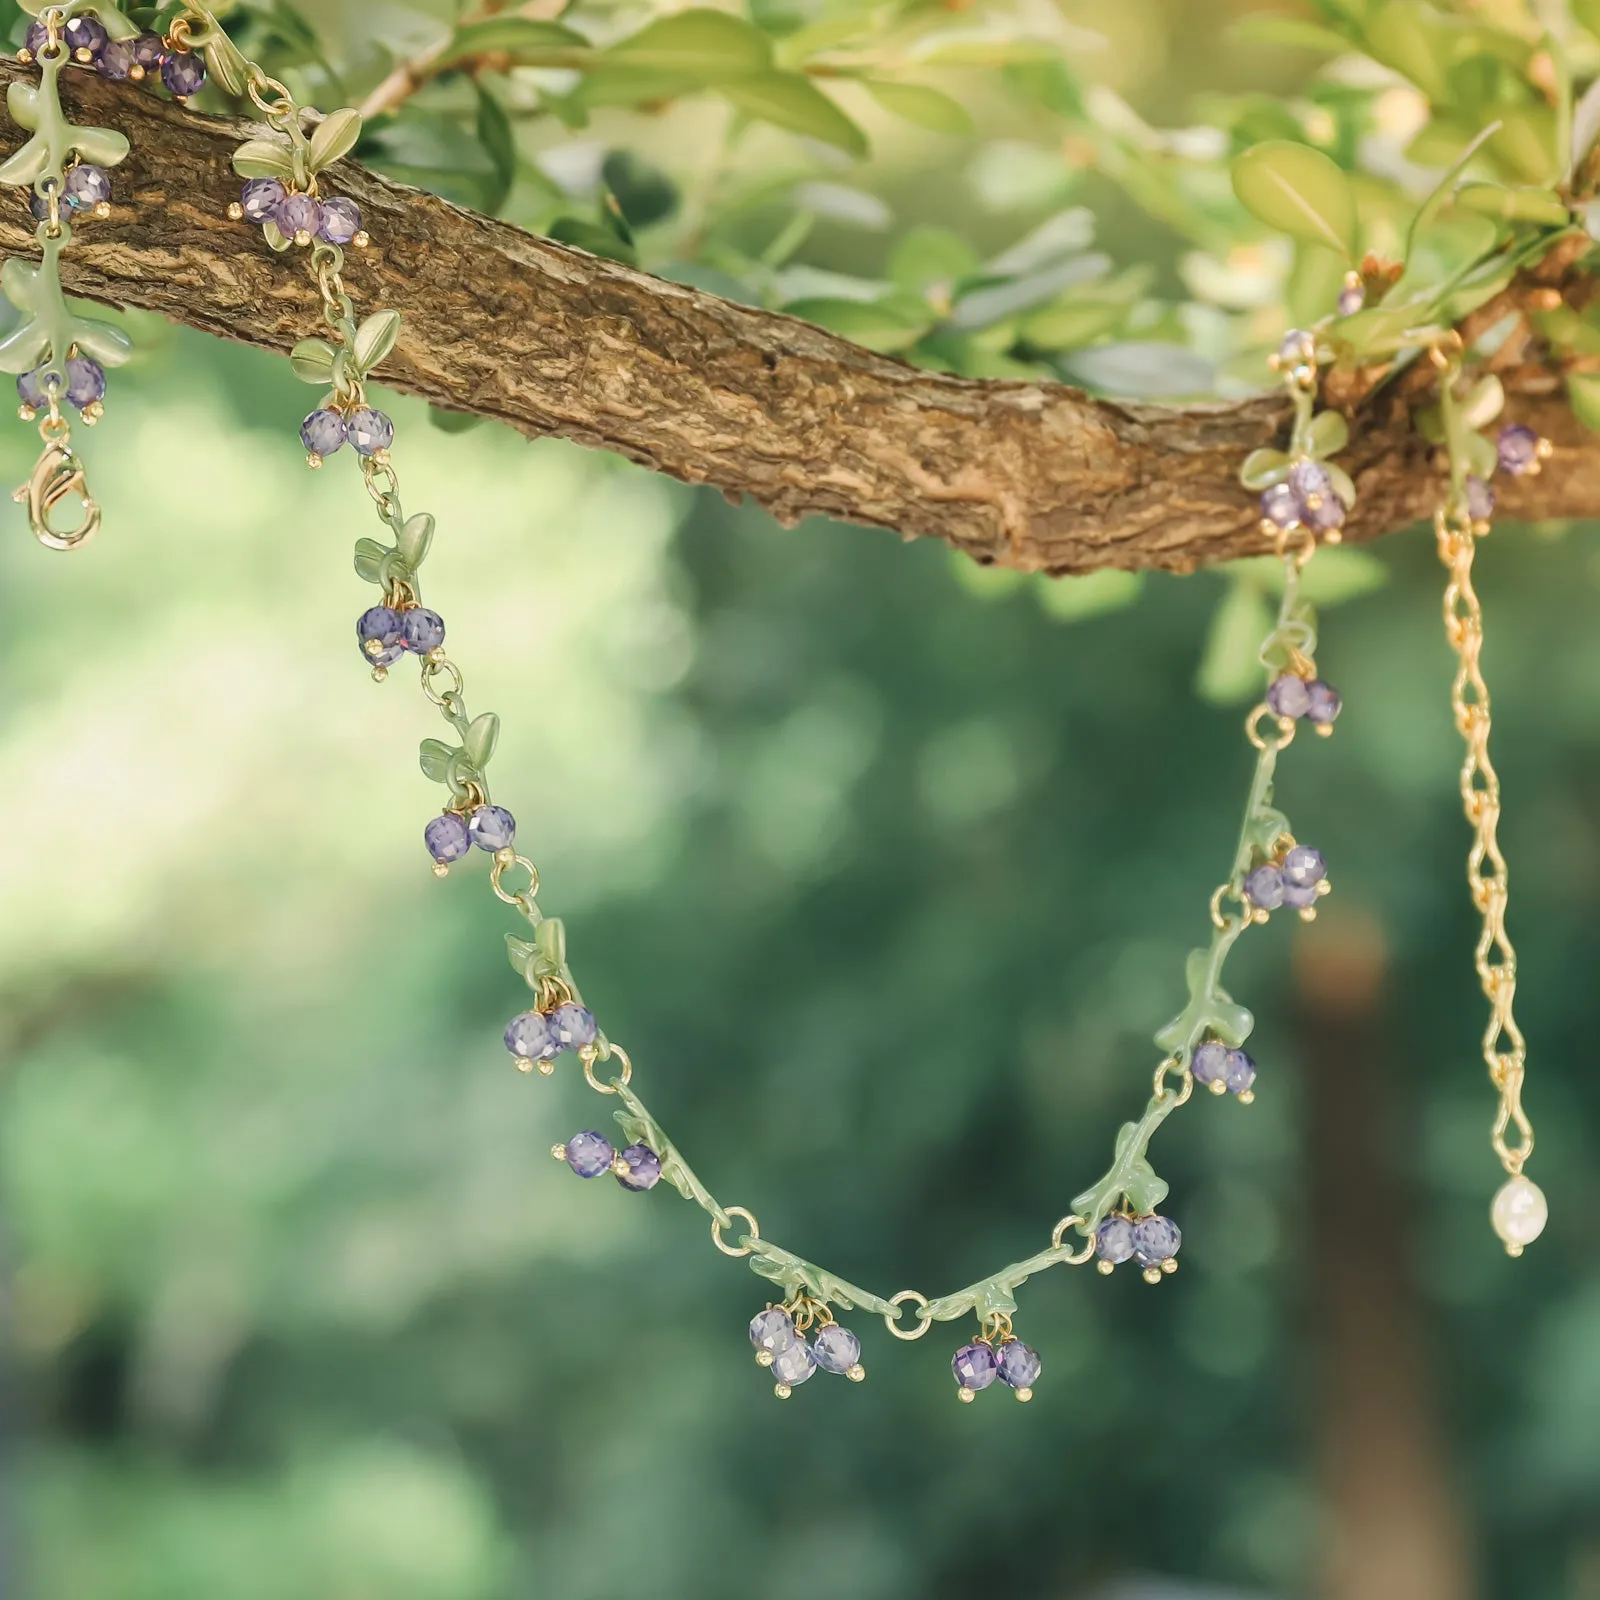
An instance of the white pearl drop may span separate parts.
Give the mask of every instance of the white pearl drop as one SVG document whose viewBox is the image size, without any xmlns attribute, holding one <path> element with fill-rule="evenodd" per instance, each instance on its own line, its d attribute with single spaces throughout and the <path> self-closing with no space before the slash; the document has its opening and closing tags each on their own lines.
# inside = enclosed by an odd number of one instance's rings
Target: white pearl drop
<svg viewBox="0 0 1600 1600">
<path fill-rule="evenodd" d="M 1525 1176 L 1517 1175 L 1508 1180 L 1495 1195 L 1491 1209 L 1492 1226 L 1511 1254 L 1518 1255 L 1544 1231 L 1548 1218 L 1548 1208 L 1545 1196 L 1538 1186 Z"/>
</svg>

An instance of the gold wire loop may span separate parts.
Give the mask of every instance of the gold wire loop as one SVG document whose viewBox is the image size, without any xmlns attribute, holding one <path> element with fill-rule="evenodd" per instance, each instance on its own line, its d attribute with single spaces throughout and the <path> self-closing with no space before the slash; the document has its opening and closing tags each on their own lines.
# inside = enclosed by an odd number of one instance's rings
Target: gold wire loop
<svg viewBox="0 0 1600 1600">
<path fill-rule="evenodd" d="M 590 1045 L 580 1052 L 580 1058 L 583 1062 L 585 1079 L 596 1092 L 606 1095 L 614 1095 L 631 1081 L 632 1071 L 631 1057 L 621 1046 L 607 1041 L 607 1048 L 603 1052 Z M 609 1060 L 613 1055 L 621 1060 L 622 1068 L 615 1085 L 601 1082 L 595 1075 L 593 1069 L 597 1061 Z M 739 1208 L 728 1208 L 731 1213 Z"/>
<path fill-rule="evenodd" d="M 1096 1241 L 1092 1233 L 1086 1235 L 1087 1243 L 1077 1252 L 1067 1251 L 1064 1242 L 1067 1229 L 1075 1227 L 1081 1230 L 1086 1229 L 1087 1219 L 1073 1214 L 1059 1220 L 1051 1234 L 1051 1245 L 1054 1250 L 1062 1252 L 1065 1263 L 1074 1266 L 1084 1264 L 1094 1256 Z"/>
<path fill-rule="evenodd" d="M 897 1338 L 909 1342 L 923 1337 L 931 1328 L 932 1319 L 924 1315 L 920 1316 L 914 1331 L 907 1331 L 899 1324 L 900 1312 L 884 1313 L 884 1320 L 889 1332 Z M 896 1307 L 907 1302 L 915 1302 L 919 1310 L 925 1313 L 929 1305 L 927 1298 L 917 1291 L 908 1289 L 891 1296 L 888 1303 Z"/>
<path fill-rule="evenodd" d="M 1192 1074 L 1179 1055 L 1173 1055 L 1166 1058 L 1155 1071 L 1153 1082 L 1155 1099 L 1164 1104 L 1169 1103 L 1175 1108 L 1186 1103 L 1193 1091 L 1194 1081 Z M 1166 1085 L 1166 1079 L 1174 1071 L 1182 1072 L 1182 1087 L 1175 1093 Z"/>
<path fill-rule="evenodd" d="M 980 1320 L 980 1337 L 991 1343 L 1001 1343 L 1014 1338 L 1012 1320 L 1009 1314 L 999 1311 L 993 1311 Z"/>
<path fill-rule="evenodd" d="M 1296 726 L 1294 720 L 1277 714 L 1265 701 L 1253 708 L 1246 721 L 1245 728 L 1250 743 L 1259 751 L 1275 750 L 1280 751 L 1292 742 Z M 1277 725 L 1279 737 L 1276 741 L 1269 741 L 1261 732 L 1260 725 L 1263 718 L 1271 718 Z"/>
<path fill-rule="evenodd" d="M 738 1206 L 723 1207 L 724 1217 L 713 1217 L 711 1223 L 711 1235 L 716 1248 L 726 1255 L 737 1258 L 745 1257 L 753 1253 L 753 1244 L 760 1239 L 758 1220 L 745 1208 Z M 738 1247 L 731 1246 L 722 1239 L 722 1230 L 725 1218 L 740 1217 L 748 1224 L 747 1242 Z"/>
<path fill-rule="evenodd" d="M 1221 907 L 1223 899 L 1230 896 L 1239 903 L 1243 913 L 1240 926 L 1248 925 L 1252 918 L 1251 909 L 1240 888 L 1229 882 L 1218 886 L 1213 893 L 1209 904 L 1211 920 L 1217 929 L 1226 930 L 1230 925 L 1230 919 L 1223 914 Z"/>
<path fill-rule="evenodd" d="M 425 694 L 434 705 L 443 709 L 449 699 L 460 697 L 464 689 L 464 680 L 459 668 L 446 657 L 429 655 L 422 659 L 421 669 L 422 687 Z M 442 693 L 434 688 L 432 680 L 439 675 L 448 675 L 452 681 L 450 689 Z"/>
<path fill-rule="evenodd" d="M 513 853 L 502 859 L 502 853 L 498 852 L 491 870 L 491 885 L 496 896 L 506 903 L 525 908 L 531 905 L 538 892 L 540 881 L 537 867 L 526 857 Z M 526 869 L 530 882 L 521 892 L 512 892 L 504 887 L 503 876 L 514 867 Z"/>
</svg>

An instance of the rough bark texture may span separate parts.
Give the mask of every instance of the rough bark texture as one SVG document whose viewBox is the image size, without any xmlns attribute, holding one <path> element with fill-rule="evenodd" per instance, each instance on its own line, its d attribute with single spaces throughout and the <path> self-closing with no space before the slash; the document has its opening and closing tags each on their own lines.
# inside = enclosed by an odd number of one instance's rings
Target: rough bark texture
<svg viewBox="0 0 1600 1600">
<path fill-rule="evenodd" d="M 1060 384 L 966 380 L 917 370 L 791 318 L 745 307 L 574 251 L 380 178 L 347 161 L 333 171 L 332 186 L 361 203 L 374 243 L 353 256 L 346 278 L 359 310 L 391 305 L 404 313 L 404 334 L 380 374 L 384 382 L 443 407 L 496 418 L 532 435 L 556 434 L 760 504 L 786 524 L 812 513 L 944 540 L 980 561 L 1064 574 L 1106 567 L 1187 569 L 1266 548 L 1235 471 L 1249 449 L 1281 441 L 1287 410 L 1276 398 L 1182 409 L 1098 401 Z M 63 274 L 70 292 L 114 305 L 142 307 L 215 334 L 281 352 L 320 327 L 320 306 L 302 255 L 274 256 L 255 227 L 225 216 L 240 187 L 229 162 L 245 126 L 197 115 L 145 91 L 73 70 L 63 76 L 65 101 L 87 121 L 124 128 L 134 152 L 117 173 L 112 217 L 80 225 Z M 1430 509 L 1425 452 L 1393 398 L 1357 408 L 1347 464 L 1363 493 L 1347 536 L 1365 540 L 1406 525 Z M 1547 392 L 1518 395 L 1514 411 L 1557 442 L 1556 457 L 1541 477 L 1505 487 L 1503 510 L 1524 517 L 1600 514 L 1600 449 L 1578 430 L 1561 402 Z M 29 252 L 33 227 L 21 197 L 0 197 L 0 252 Z M 0 59 L 0 82 L 32 74 Z M 0 133 L 6 152 L 21 140 L 9 124 Z"/>
</svg>

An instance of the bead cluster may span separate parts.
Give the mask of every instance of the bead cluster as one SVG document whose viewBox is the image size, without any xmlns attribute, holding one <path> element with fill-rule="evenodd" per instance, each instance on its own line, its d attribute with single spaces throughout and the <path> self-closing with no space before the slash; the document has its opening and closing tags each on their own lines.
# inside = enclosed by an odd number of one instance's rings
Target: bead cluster
<svg viewBox="0 0 1600 1600">
<path fill-rule="evenodd" d="M 1145 1281 L 1154 1284 L 1177 1270 L 1177 1257 L 1182 1241 L 1181 1230 L 1171 1219 L 1155 1213 L 1138 1217 L 1125 1213 L 1115 1213 L 1102 1220 L 1095 1232 L 1094 1247 L 1098 1272 L 1108 1276 L 1118 1265 L 1134 1259 L 1140 1267 Z"/>
<path fill-rule="evenodd" d="M 434 862 L 434 875 L 444 877 L 451 864 L 463 858 L 473 846 L 495 856 L 512 848 L 516 830 L 515 819 L 507 808 L 485 802 L 474 806 L 464 815 L 461 811 L 447 810 L 431 820 L 424 829 L 424 843 Z"/>
<path fill-rule="evenodd" d="M 1230 1047 L 1221 1041 L 1209 1040 L 1196 1047 L 1190 1062 L 1190 1071 L 1194 1081 L 1209 1089 L 1215 1095 L 1234 1094 L 1241 1103 L 1248 1104 L 1254 1100 L 1253 1085 L 1258 1071 L 1252 1057 L 1242 1048 Z"/>
<path fill-rule="evenodd" d="M 271 222 L 284 239 L 306 248 L 318 240 L 340 246 L 351 244 L 364 249 L 371 241 L 362 226 L 362 215 L 357 203 L 345 197 L 318 198 L 314 193 L 292 189 L 276 177 L 257 177 L 244 183 L 239 201 L 230 204 L 227 215 L 234 220 L 248 220 L 263 225 Z"/>
<path fill-rule="evenodd" d="M 1012 1331 L 1009 1317 L 998 1312 L 986 1320 L 980 1337 L 956 1350 L 951 1363 L 959 1400 L 970 1404 L 978 1392 L 991 1386 L 997 1380 L 1012 1390 L 1018 1402 L 1027 1402 L 1033 1398 L 1033 1386 L 1042 1371 L 1042 1361 L 1037 1351 L 1017 1338 Z"/>
<path fill-rule="evenodd" d="M 394 440 L 394 424 L 387 414 L 362 403 L 343 408 L 327 406 L 312 412 L 301 422 L 300 437 L 306 450 L 308 467 L 320 469 L 325 458 L 337 452 L 348 442 L 359 455 L 383 461 Z"/>
<path fill-rule="evenodd" d="M 61 28 L 61 38 L 73 62 L 93 66 L 100 75 L 110 80 L 142 82 L 156 75 L 172 96 L 182 102 L 200 91 L 208 80 L 205 61 L 173 40 L 149 31 L 113 40 L 101 22 L 89 14 L 69 17 Z M 17 60 L 30 65 L 47 45 L 48 31 L 45 22 L 36 20 L 29 27 Z"/>
<path fill-rule="evenodd" d="M 407 652 L 424 657 L 442 646 L 445 632 L 443 620 L 438 613 L 420 605 L 402 603 L 394 606 L 385 604 L 371 607 L 358 618 L 356 631 L 361 654 L 375 670 L 380 673 Z"/>
<path fill-rule="evenodd" d="M 1293 673 L 1285 673 L 1273 681 L 1266 691 L 1266 703 L 1275 714 L 1290 721 L 1303 719 L 1310 723 L 1319 735 L 1328 736 L 1342 708 L 1342 697 L 1336 689 L 1320 678 L 1309 678 Z"/>
<path fill-rule="evenodd" d="M 64 394 L 59 390 L 59 380 L 52 378 L 47 364 L 17 377 L 16 385 L 20 403 L 17 412 L 23 421 L 31 423 L 40 412 L 49 410 L 53 393 L 58 402 L 63 397 L 80 412 L 86 425 L 93 425 L 104 413 L 103 398 L 106 391 L 106 374 L 101 364 L 85 355 L 70 356 L 64 364 L 67 381 Z"/>
<path fill-rule="evenodd" d="M 1304 921 L 1314 920 L 1316 899 L 1329 892 L 1331 886 L 1326 876 L 1326 863 L 1321 853 L 1312 847 L 1290 843 L 1277 857 L 1254 868 L 1244 879 L 1243 893 L 1257 921 L 1265 922 L 1270 912 L 1285 906 L 1298 911 Z"/>
<path fill-rule="evenodd" d="M 788 1399 L 795 1387 L 809 1380 L 819 1370 L 860 1382 L 867 1376 L 860 1360 L 860 1340 L 852 1331 L 835 1322 L 827 1306 L 802 1294 L 789 1304 L 769 1306 L 754 1317 L 749 1325 L 749 1338 L 756 1351 L 756 1364 L 770 1369 L 776 1381 L 773 1392 L 780 1399 Z M 818 1329 L 808 1342 L 806 1334 L 814 1325 Z"/>
<path fill-rule="evenodd" d="M 504 1033 L 505 1047 L 514 1058 L 518 1070 L 526 1073 L 536 1069 L 547 1077 L 554 1069 L 554 1059 L 564 1051 L 583 1051 L 593 1045 L 598 1035 L 596 1020 L 588 1008 L 569 1000 L 548 1011 L 533 1010 L 518 1014 L 507 1026 Z"/>
<path fill-rule="evenodd" d="M 622 1187 L 632 1192 L 644 1192 L 654 1187 L 661 1175 L 661 1160 L 656 1151 L 646 1144 L 636 1143 L 619 1150 L 599 1131 L 585 1130 L 552 1147 L 552 1157 L 563 1162 L 580 1178 L 591 1179 L 610 1172 Z"/>
</svg>

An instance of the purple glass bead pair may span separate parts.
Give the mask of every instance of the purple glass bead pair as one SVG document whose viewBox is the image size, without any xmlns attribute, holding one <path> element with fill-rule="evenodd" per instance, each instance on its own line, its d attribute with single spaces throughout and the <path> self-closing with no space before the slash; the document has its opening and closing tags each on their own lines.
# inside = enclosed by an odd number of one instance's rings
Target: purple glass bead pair
<svg viewBox="0 0 1600 1600">
<path fill-rule="evenodd" d="M 1110 1274 L 1116 1266 L 1130 1260 L 1138 1262 L 1146 1282 L 1155 1283 L 1164 1275 L 1175 1271 L 1182 1238 L 1179 1228 L 1172 1220 L 1156 1213 L 1138 1219 L 1121 1214 L 1105 1217 L 1095 1232 L 1095 1249 L 1100 1273 Z"/>
<path fill-rule="evenodd" d="M 597 1021 L 587 1008 L 575 1002 L 568 1002 L 547 1013 L 535 1010 L 519 1014 L 506 1026 L 503 1043 L 524 1072 L 537 1065 L 547 1076 L 554 1058 L 566 1050 L 580 1051 L 593 1044 L 598 1035 Z"/>
<path fill-rule="evenodd" d="M 96 18 L 86 15 L 69 17 L 60 28 L 58 37 L 71 59 L 87 64 L 97 60 L 107 44 L 109 37 L 106 29 Z M 23 48 L 36 60 L 48 45 L 49 33 L 44 23 L 37 20 L 30 24 L 25 36 Z"/>
<path fill-rule="evenodd" d="M 158 34 L 146 32 L 131 38 L 107 40 L 94 63 L 100 75 L 114 81 L 143 81 L 160 72 L 169 58 L 165 40 Z"/>
<path fill-rule="evenodd" d="M 598 1131 L 586 1130 L 575 1135 L 563 1144 L 553 1147 L 553 1155 L 564 1161 L 578 1177 L 589 1179 L 611 1172 L 622 1187 L 633 1192 L 644 1192 L 654 1187 L 661 1175 L 661 1158 L 652 1148 L 642 1143 L 635 1143 L 619 1151 Z"/>
<path fill-rule="evenodd" d="M 1259 497 L 1263 523 L 1279 533 L 1302 525 L 1320 531 L 1331 531 L 1342 527 L 1346 514 L 1344 505 L 1334 488 L 1332 477 L 1325 466 L 1315 460 L 1303 459 L 1292 464 L 1286 481 L 1271 486 Z"/>
<path fill-rule="evenodd" d="M 770 1368 L 776 1380 L 775 1393 L 779 1398 L 788 1399 L 794 1387 L 807 1381 L 818 1370 L 860 1381 L 866 1376 L 860 1361 L 860 1340 L 851 1330 L 830 1321 L 818 1329 L 809 1344 L 797 1327 L 789 1310 L 781 1306 L 770 1306 L 753 1318 L 749 1326 L 749 1337 L 756 1350 L 757 1364 Z"/>
<path fill-rule="evenodd" d="M 1286 852 L 1281 861 L 1264 863 L 1253 870 L 1244 880 L 1243 891 L 1248 902 L 1258 912 L 1267 913 L 1285 906 L 1297 910 L 1308 920 L 1313 917 L 1316 899 L 1326 891 L 1326 863 L 1321 853 L 1310 846 L 1295 845 Z"/>
<path fill-rule="evenodd" d="M 340 246 L 353 242 L 362 230 L 362 215 L 355 202 L 345 197 L 331 197 L 322 201 L 308 194 L 289 191 L 279 179 L 257 178 L 244 183 L 238 210 L 243 217 L 260 224 L 272 221 L 284 238 L 308 243 L 314 239 Z"/>
<path fill-rule="evenodd" d="M 1219 1095 L 1233 1092 L 1244 1104 L 1253 1100 L 1253 1086 L 1256 1076 L 1256 1066 L 1251 1056 L 1242 1049 L 1229 1047 L 1220 1041 L 1204 1041 L 1193 1053 L 1189 1067 L 1194 1080 Z"/>
<path fill-rule="evenodd" d="M 446 811 L 431 820 L 424 830 L 425 846 L 435 862 L 435 869 L 441 876 L 450 864 L 463 858 L 474 845 L 491 854 L 512 845 L 515 835 L 516 825 L 512 814 L 504 807 L 486 804 L 474 808 L 469 819 L 454 811 Z"/>
<path fill-rule="evenodd" d="M 1321 732 L 1330 729 L 1342 709 L 1342 698 L 1337 690 L 1322 679 L 1308 679 L 1292 674 L 1284 674 L 1273 681 L 1266 693 L 1266 703 L 1276 715 L 1294 720 L 1304 719 L 1312 723 Z"/>
<path fill-rule="evenodd" d="M 326 457 L 338 451 L 347 442 L 361 455 L 371 457 L 387 450 L 392 445 L 395 429 L 392 421 L 385 413 L 362 405 L 345 414 L 333 408 L 323 408 L 310 413 L 303 421 L 299 435 L 307 452 L 308 465 L 319 466 Z"/>
<path fill-rule="evenodd" d="M 99 404 L 106 391 L 106 376 L 100 364 L 88 357 L 70 357 L 65 364 L 67 383 L 65 393 L 66 400 L 82 412 Z M 21 405 L 35 411 L 47 410 L 50 404 L 42 376 L 48 368 L 41 367 L 17 377 L 16 386 Z"/>
<path fill-rule="evenodd" d="M 979 1339 L 960 1348 L 952 1359 L 952 1371 L 958 1386 L 958 1398 L 968 1402 L 997 1379 L 1012 1389 L 1020 1402 L 1032 1399 L 1032 1386 L 1042 1370 L 1042 1361 L 1034 1348 L 1013 1337 L 1004 1340 L 997 1349 L 986 1339 Z"/>
<path fill-rule="evenodd" d="M 401 610 L 381 605 L 370 608 L 362 614 L 357 623 L 358 644 L 363 658 L 376 668 L 386 668 L 407 651 L 424 656 L 441 646 L 445 635 L 444 623 L 439 614 L 426 607 L 414 606 Z"/>
<path fill-rule="evenodd" d="M 66 170 L 57 202 L 58 215 L 69 216 L 78 211 L 89 210 L 109 201 L 112 191 L 110 176 L 103 167 L 82 162 Z M 29 196 L 30 211 L 36 221 L 49 221 L 49 199 L 33 190 Z"/>
</svg>

